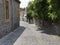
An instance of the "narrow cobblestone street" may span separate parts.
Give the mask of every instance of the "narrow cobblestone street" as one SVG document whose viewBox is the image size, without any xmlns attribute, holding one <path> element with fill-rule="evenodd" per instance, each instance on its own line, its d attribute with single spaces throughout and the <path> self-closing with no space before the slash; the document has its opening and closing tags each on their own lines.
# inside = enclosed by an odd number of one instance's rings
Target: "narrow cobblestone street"
<svg viewBox="0 0 60 45">
<path fill-rule="evenodd" d="M 37 27 L 33 24 L 29 24 L 25 22 L 21 21 L 20 23 L 20 27 L 13 32 L 10 33 L 1 39 L 0 40 L 0 45 L 60 45 L 60 37 L 56 35 L 51 35 L 44 33 L 40 33 L 43 31 L 41 30 L 42 31 L 37 31 Z"/>
</svg>

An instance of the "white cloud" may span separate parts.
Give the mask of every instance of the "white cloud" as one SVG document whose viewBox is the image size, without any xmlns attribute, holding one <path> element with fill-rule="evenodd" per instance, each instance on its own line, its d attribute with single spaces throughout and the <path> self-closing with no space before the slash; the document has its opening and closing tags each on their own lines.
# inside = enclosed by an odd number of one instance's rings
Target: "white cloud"
<svg viewBox="0 0 60 45">
<path fill-rule="evenodd" d="M 28 3 L 33 0 L 20 0 L 21 2 L 20 7 L 23 8 L 27 7 Z"/>
</svg>

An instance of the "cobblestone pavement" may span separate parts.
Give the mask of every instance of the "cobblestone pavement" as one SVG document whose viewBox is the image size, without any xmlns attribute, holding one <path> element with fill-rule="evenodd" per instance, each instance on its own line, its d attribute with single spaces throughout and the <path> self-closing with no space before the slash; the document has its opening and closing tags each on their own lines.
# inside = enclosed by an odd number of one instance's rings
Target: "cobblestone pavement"
<svg viewBox="0 0 60 45">
<path fill-rule="evenodd" d="M 20 25 L 21 23 L 21 26 L 20 27 L 13 32 L 12 32 L 1 39 L 0 40 L 0 45 L 60 45 L 60 37 L 56 35 L 51 35 L 44 33 L 40 33 L 43 31 L 37 31 L 37 27 L 33 24 L 29 24 L 25 22 L 21 21 Z"/>
</svg>

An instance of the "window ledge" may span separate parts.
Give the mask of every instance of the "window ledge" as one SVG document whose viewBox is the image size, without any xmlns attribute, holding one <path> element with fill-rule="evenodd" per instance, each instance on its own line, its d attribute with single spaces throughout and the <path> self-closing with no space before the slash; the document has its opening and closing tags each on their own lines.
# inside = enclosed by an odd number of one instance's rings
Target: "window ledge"
<svg viewBox="0 0 60 45">
<path fill-rule="evenodd" d="M 7 19 L 6 18 L 5 23 L 9 23 L 10 21 L 11 20 Z"/>
</svg>

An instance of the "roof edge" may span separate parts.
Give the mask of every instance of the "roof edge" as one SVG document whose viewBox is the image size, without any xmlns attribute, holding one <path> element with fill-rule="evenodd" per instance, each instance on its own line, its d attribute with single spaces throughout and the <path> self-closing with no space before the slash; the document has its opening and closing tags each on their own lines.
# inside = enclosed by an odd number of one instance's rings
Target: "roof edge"
<svg viewBox="0 0 60 45">
<path fill-rule="evenodd" d="M 19 0 L 15 0 L 16 2 L 21 3 Z"/>
</svg>

